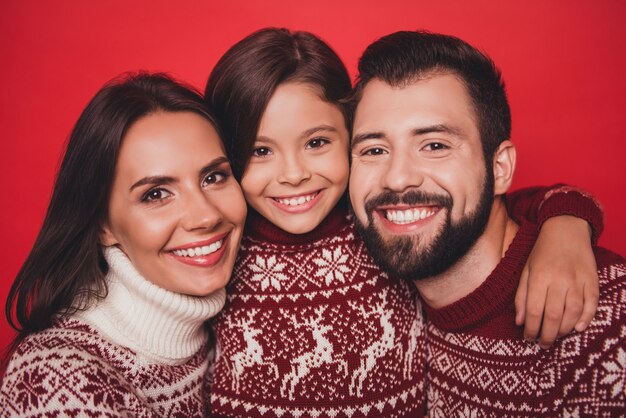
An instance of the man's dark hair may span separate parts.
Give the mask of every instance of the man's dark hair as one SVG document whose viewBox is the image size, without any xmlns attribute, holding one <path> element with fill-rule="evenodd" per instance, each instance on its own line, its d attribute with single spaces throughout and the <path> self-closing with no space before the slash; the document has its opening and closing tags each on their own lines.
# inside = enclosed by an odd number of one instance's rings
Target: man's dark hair
<svg viewBox="0 0 626 418">
<path fill-rule="evenodd" d="M 510 138 L 511 126 L 510 110 L 500 72 L 490 58 L 461 39 L 452 36 L 432 33 L 424 31 L 400 31 L 381 38 L 369 46 L 360 58 L 358 68 L 359 74 L 353 97 L 355 107 L 358 102 L 367 83 L 374 79 L 379 79 L 394 87 L 402 87 L 437 73 L 452 73 L 463 81 L 473 103 L 483 147 L 485 159 L 488 164 L 500 143 Z"/>
</svg>

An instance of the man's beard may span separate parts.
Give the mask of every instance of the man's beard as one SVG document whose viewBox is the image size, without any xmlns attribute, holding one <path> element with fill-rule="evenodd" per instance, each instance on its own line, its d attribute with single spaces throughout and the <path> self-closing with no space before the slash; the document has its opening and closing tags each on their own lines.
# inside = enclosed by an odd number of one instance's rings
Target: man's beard
<svg viewBox="0 0 626 418">
<path fill-rule="evenodd" d="M 494 181 L 492 171 L 488 171 L 476 209 L 456 223 L 451 221 L 451 211 L 453 204 L 451 197 L 427 193 L 417 190 L 409 191 L 403 194 L 384 192 L 364 204 L 368 219 L 367 227 L 354 216 L 357 229 L 363 239 L 372 257 L 382 269 L 392 276 L 411 281 L 435 276 L 444 272 L 452 266 L 467 253 L 482 234 L 489 218 L 493 201 L 493 185 Z M 384 239 L 374 225 L 373 213 L 376 207 L 395 204 L 416 205 L 436 205 L 447 211 L 445 222 L 438 233 L 424 249 L 419 247 L 421 236 L 402 236 Z"/>
</svg>

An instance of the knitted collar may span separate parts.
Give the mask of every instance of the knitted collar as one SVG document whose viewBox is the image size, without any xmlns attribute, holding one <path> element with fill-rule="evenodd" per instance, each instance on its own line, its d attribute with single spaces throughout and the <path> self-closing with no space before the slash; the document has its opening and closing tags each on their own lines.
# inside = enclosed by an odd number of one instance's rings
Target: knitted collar
<svg viewBox="0 0 626 418">
<path fill-rule="evenodd" d="M 461 332 L 478 325 L 489 318 L 495 316 L 504 309 L 510 308 L 514 303 L 514 297 L 524 265 L 537 237 L 538 229 L 535 224 L 525 222 L 519 229 L 501 261 L 482 284 L 470 294 L 459 300 L 443 308 L 435 309 L 424 304 L 427 315 L 428 322 L 432 323 L 440 329 L 449 332 Z"/>
<path fill-rule="evenodd" d="M 273 224 L 257 212 L 250 208 L 248 214 L 245 231 L 246 235 L 255 240 L 277 244 L 292 245 L 305 244 L 312 243 L 321 239 L 336 235 L 345 222 L 348 212 L 347 204 L 342 199 L 319 225 L 313 230 L 304 234 L 292 234 L 285 231 Z"/>
<path fill-rule="evenodd" d="M 225 302 L 225 290 L 221 289 L 205 297 L 195 297 L 172 292 L 159 287 L 142 277 L 124 253 L 116 247 L 104 248 L 104 254 L 110 269 L 106 277 L 108 292 L 107 296 L 84 311 L 77 312 L 74 316 L 93 327 L 113 343 L 130 348 L 149 362 L 176 364 L 183 362 L 193 356 L 209 338 L 204 324 L 207 319 L 216 315 L 222 308 Z"/>
</svg>

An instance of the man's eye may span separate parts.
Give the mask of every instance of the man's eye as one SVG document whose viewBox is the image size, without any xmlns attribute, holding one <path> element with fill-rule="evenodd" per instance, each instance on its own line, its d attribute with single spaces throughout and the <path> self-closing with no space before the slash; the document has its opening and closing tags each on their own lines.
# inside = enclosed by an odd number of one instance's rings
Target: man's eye
<svg viewBox="0 0 626 418">
<path fill-rule="evenodd" d="M 426 149 L 428 151 L 437 151 L 446 149 L 449 147 L 441 143 L 437 142 L 433 142 L 426 145 L 425 145 L 424 149 Z"/>
<path fill-rule="evenodd" d="M 223 172 L 212 172 L 208 174 L 207 174 L 203 180 L 202 185 L 204 187 L 209 185 L 212 184 L 222 183 L 224 181 L 228 178 L 228 174 Z"/>
<path fill-rule="evenodd" d="M 141 200 L 144 202 L 152 202 L 161 200 L 171 196 L 171 193 L 166 190 L 162 188 L 153 188 L 148 191 L 143 195 Z"/>
<path fill-rule="evenodd" d="M 253 149 L 253 155 L 257 157 L 263 157 L 271 154 L 271 149 L 267 147 L 257 147 Z"/>
<path fill-rule="evenodd" d="M 307 142 L 306 147 L 307 148 L 320 148 L 329 143 L 330 143 L 330 141 L 324 138 L 314 138 Z"/>
<path fill-rule="evenodd" d="M 364 155 L 375 156 L 382 155 L 387 153 L 385 149 L 377 147 L 373 147 L 375 148 L 370 148 L 365 150 L 362 154 Z"/>
</svg>

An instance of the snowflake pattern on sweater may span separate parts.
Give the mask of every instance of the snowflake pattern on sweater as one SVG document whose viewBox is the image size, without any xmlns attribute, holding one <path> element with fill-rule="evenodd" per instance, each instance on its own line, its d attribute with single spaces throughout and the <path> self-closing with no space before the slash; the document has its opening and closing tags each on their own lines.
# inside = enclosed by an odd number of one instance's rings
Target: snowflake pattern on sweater
<svg viewBox="0 0 626 418">
<path fill-rule="evenodd" d="M 156 364 L 141 364 L 132 350 L 110 343 L 99 335 L 97 331 L 75 319 L 67 318 L 57 321 L 53 327 L 27 337 L 18 347 L 6 372 L 0 395 L 0 417 L 13 417 L 67 416 L 72 417 L 202 417 L 207 401 L 204 388 L 208 361 L 208 351 L 206 345 L 185 363 L 178 365 Z"/>
<path fill-rule="evenodd" d="M 406 283 L 388 278 L 372 261 L 361 239 L 356 235 L 352 220 L 345 209 L 337 208 L 312 234 L 305 237 L 288 236 L 257 216 L 252 215 L 229 288 L 226 307 L 214 322 L 219 348 L 211 391 L 211 413 L 215 416 L 310 417 L 418 416 L 423 414 L 424 345 L 423 316 L 413 288 Z"/>
<path fill-rule="evenodd" d="M 103 251 L 109 268 L 106 276 L 108 295 L 68 317 L 55 319 L 51 327 L 25 337 L 13 352 L 0 388 L 0 417 L 78 417 L 203 417 L 208 408 L 207 369 L 214 356 L 214 350 L 209 348 L 206 320 L 216 314 L 223 306 L 225 299 L 224 288 L 203 297 L 196 297 L 175 293 L 159 287 L 142 277 L 122 251 L 114 247 L 108 247 Z"/>
<path fill-rule="evenodd" d="M 570 334 L 559 340 L 549 350 L 543 350 L 533 343 L 527 343 L 521 339 L 521 328 L 514 326 L 513 297 L 522 268 L 536 238 L 535 226 L 523 225 L 504 258 L 485 283 L 474 292 L 453 305 L 437 310 L 427 308 L 428 370 L 427 400 L 429 416 L 436 417 L 466 416 L 471 417 L 528 416 L 607 417 L 625 416 L 626 408 L 626 265 L 624 259 L 604 249 L 598 249 L 596 256 L 600 281 L 600 302 L 594 319 L 584 332 Z"/>
</svg>

